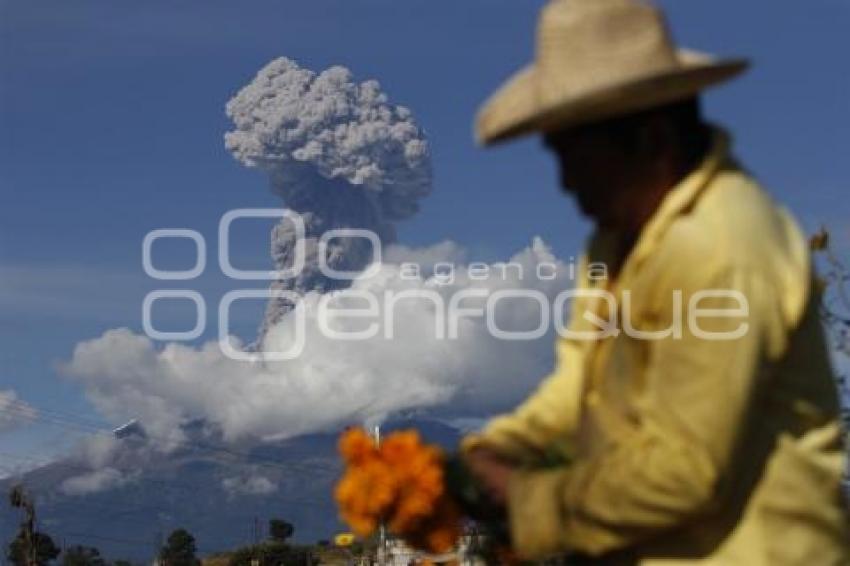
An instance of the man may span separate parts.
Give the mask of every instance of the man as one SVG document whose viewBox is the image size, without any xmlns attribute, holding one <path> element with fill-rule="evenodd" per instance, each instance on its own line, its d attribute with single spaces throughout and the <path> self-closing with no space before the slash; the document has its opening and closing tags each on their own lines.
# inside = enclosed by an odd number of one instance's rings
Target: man
<svg viewBox="0 0 850 566">
<path fill-rule="evenodd" d="M 731 156 L 729 136 L 701 120 L 698 93 L 743 71 L 742 60 L 719 60 L 674 48 L 659 10 L 636 0 L 552 0 L 541 13 L 536 61 L 513 78 L 485 104 L 478 121 L 478 138 L 486 144 L 537 131 L 560 162 L 562 183 L 597 227 L 586 252 L 568 332 L 558 340 L 556 369 L 519 408 L 490 422 L 481 433 L 465 438 L 462 449 L 469 467 L 495 501 L 505 505 L 513 550 L 523 559 L 571 552 L 606 563 L 779 565 L 850 564 L 850 526 L 839 486 L 844 463 L 835 384 L 831 374 L 805 238 L 787 212 L 773 202 Z M 602 284 L 587 277 L 588 263 L 608 264 L 610 278 Z M 617 331 L 604 332 L 607 321 L 617 323 Z"/>
</svg>

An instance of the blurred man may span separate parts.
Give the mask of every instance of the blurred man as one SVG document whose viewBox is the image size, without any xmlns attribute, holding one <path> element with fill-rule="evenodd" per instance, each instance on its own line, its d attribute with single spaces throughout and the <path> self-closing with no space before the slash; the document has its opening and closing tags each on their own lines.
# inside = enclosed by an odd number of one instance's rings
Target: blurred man
<svg viewBox="0 0 850 566">
<path fill-rule="evenodd" d="M 720 60 L 674 47 L 659 10 L 635 0 L 552 0 L 541 13 L 535 62 L 517 74 L 483 106 L 476 129 L 481 142 L 491 143 L 538 131 L 561 165 L 561 183 L 598 227 L 587 248 L 568 329 L 558 340 L 556 369 L 514 413 L 493 419 L 481 433 L 465 438 L 463 449 L 468 466 L 494 500 L 506 507 L 512 546 L 522 559 L 569 552 L 604 563 L 781 565 L 850 564 L 850 527 L 840 489 L 844 464 L 836 390 L 828 359 L 806 240 L 795 223 L 732 158 L 728 134 L 702 121 L 697 95 L 743 71 L 744 60 Z M 608 266 L 609 278 L 604 283 L 587 277 L 587 265 L 602 262 Z"/>
</svg>

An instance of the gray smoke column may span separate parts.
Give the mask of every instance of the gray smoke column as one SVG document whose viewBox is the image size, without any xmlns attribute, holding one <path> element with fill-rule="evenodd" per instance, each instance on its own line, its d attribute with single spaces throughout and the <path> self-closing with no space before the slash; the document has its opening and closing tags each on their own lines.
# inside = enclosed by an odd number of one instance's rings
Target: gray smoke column
<svg viewBox="0 0 850 566">
<path fill-rule="evenodd" d="M 237 160 L 249 167 L 261 169 L 269 174 L 272 191 L 281 196 L 287 208 L 301 214 L 306 224 L 306 266 L 301 275 L 292 279 L 274 281 L 272 288 L 300 292 L 317 291 L 324 292 L 348 286 L 346 281 L 327 278 L 319 270 L 316 255 L 318 238 L 328 230 L 338 228 L 359 228 L 374 231 L 385 245 L 395 241 L 395 224 L 417 213 L 419 200 L 430 193 L 432 181 L 429 146 L 423 132 L 407 108 L 390 104 L 377 81 L 354 82 L 351 71 L 338 65 L 319 73 L 302 68 L 288 58 L 279 58 L 269 63 L 225 107 L 236 128 L 225 134 L 225 145 Z M 328 265 L 338 270 L 355 271 L 364 269 L 372 259 L 370 244 L 361 238 L 335 238 L 328 248 Z M 271 255 L 278 270 L 292 266 L 295 238 L 291 223 L 283 220 L 271 232 Z M 271 300 L 259 336 L 293 307 L 286 301 Z"/>
</svg>

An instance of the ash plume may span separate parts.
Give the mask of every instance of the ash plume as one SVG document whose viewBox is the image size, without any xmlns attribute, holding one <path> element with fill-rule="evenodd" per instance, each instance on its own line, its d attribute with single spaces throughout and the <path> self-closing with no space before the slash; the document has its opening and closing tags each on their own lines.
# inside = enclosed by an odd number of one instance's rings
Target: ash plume
<svg viewBox="0 0 850 566">
<path fill-rule="evenodd" d="M 225 134 L 225 146 L 241 164 L 267 172 L 272 191 L 282 198 L 286 207 L 302 216 L 306 230 L 306 266 L 296 278 L 273 281 L 271 289 L 295 291 L 301 294 L 311 291 L 325 292 L 347 287 L 348 281 L 328 278 L 319 271 L 316 245 L 323 232 L 339 228 L 370 229 L 386 245 L 396 241 L 395 224 L 417 213 L 419 200 L 430 193 L 432 180 L 428 141 L 407 108 L 390 104 L 377 81 L 355 82 L 349 69 L 336 65 L 319 73 L 303 68 L 288 58 L 279 58 L 266 65 L 226 106 L 226 112 L 236 128 Z M 372 261 L 371 245 L 363 238 L 340 238 L 329 242 L 327 264 L 340 271 L 360 271 Z M 283 220 L 271 232 L 271 256 L 278 271 L 292 266 L 296 239 L 291 221 Z M 271 299 L 260 329 L 260 338 L 294 306 L 287 300 Z"/>
<path fill-rule="evenodd" d="M 234 350 L 284 351 L 296 335 L 304 338 L 304 349 L 293 359 L 252 363 L 228 357 L 217 340 L 197 345 L 175 342 L 161 343 L 126 328 L 110 329 L 99 337 L 77 344 L 63 372 L 86 388 L 87 397 L 103 416 L 114 423 L 143 422 L 144 437 L 166 452 L 186 440 L 187 422 L 206 422 L 224 444 L 285 439 L 316 432 L 335 431 L 347 424 L 378 422 L 393 415 L 422 411 L 446 419 L 482 417 L 517 404 L 552 367 L 554 327 L 533 340 L 503 340 L 490 330 L 490 320 L 506 333 L 538 328 L 544 309 L 509 301 L 495 302 L 491 318 L 488 302 L 496 293 L 529 290 L 552 305 L 559 292 L 571 285 L 570 270 L 538 237 L 504 262 L 476 263 L 463 245 L 447 241 L 423 248 L 394 244 L 396 224 L 416 213 L 418 202 L 432 190 L 428 143 L 407 109 L 390 105 L 376 82 L 355 83 L 347 70 L 337 66 L 318 74 L 281 58 L 264 67 L 226 106 L 235 127 L 224 140 L 237 161 L 268 174 L 272 191 L 282 197 L 284 206 L 302 216 L 306 225 L 306 267 L 297 279 L 273 281 L 272 288 L 298 292 L 298 304 L 270 301 L 257 341 L 249 347 L 234 335 L 227 339 Z M 386 247 L 376 273 L 348 282 L 325 278 L 318 269 L 317 247 L 322 233 L 338 227 L 374 230 Z M 403 294 L 426 300 L 380 301 L 373 320 L 377 333 L 358 340 L 341 340 L 327 333 L 319 305 L 326 297 L 342 308 L 356 306 L 364 295 L 379 297 Z M 372 262 L 370 243 L 358 238 L 338 238 L 329 249 L 328 265 L 338 270 L 358 271 Z M 278 270 L 291 267 L 296 241 L 292 224 L 286 220 L 272 229 L 272 256 Z M 242 493 L 266 493 L 284 485 L 275 478 L 244 472 L 230 474 L 223 488 Z M 469 293 L 464 305 L 481 315 L 464 318 L 458 336 L 448 340 L 436 330 L 446 327 L 445 307 L 460 293 Z M 126 480 L 109 471 L 84 477 L 69 487 L 80 491 Z M 438 264 L 455 266 L 449 279 L 435 272 Z M 343 319 L 341 331 L 362 330 L 355 321 Z M 413 263 L 422 268 L 413 275 L 404 267 Z"/>
</svg>

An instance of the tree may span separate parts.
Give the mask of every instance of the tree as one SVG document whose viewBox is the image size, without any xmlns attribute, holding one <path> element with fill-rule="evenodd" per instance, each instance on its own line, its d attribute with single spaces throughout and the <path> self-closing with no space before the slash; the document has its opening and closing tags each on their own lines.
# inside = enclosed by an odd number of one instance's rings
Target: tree
<svg viewBox="0 0 850 566">
<path fill-rule="evenodd" d="M 64 552 L 62 562 L 63 566 L 106 566 L 106 562 L 101 555 L 99 549 L 79 545 L 71 547 Z"/>
<path fill-rule="evenodd" d="M 271 519 L 269 522 L 269 531 L 270 539 L 275 542 L 284 543 L 294 535 L 294 525 L 282 519 Z"/>
<path fill-rule="evenodd" d="M 238 549 L 230 555 L 229 566 L 251 566 L 255 564 L 262 566 L 310 566 L 317 564 L 310 547 L 302 546 L 291 546 L 283 543 L 271 541 L 258 545 L 245 547 Z"/>
<path fill-rule="evenodd" d="M 198 566 L 200 563 L 196 556 L 196 545 L 195 538 L 187 531 L 181 528 L 174 531 L 169 535 L 165 546 L 161 549 L 159 557 L 161 563 L 167 566 Z"/>
<path fill-rule="evenodd" d="M 22 486 L 16 486 L 9 492 L 9 502 L 12 507 L 23 510 L 24 518 L 15 539 L 9 545 L 7 555 L 8 560 L 17 566 L 41 566 L 56 558 L 61 552 L 48 535 L 36 531 L 36 512 L 34 502 L 25 491 Z"/>
<path fill-rule="evenodd" d="M 49 536 L 43 533 L 33 531 L 31 540 L 34 542 L 34 558 L 30 548 L 28 538 L 22 529 L 10 544 L 8 549 L 7 558 L 12 565 L 19 566 L 44 566 L 59 556 L 60 550 Z"/>
<path fill-rule="evenodd" d="M 812 251 L 822 259 L 822 263 L 816 289 L 821 293 L 821 315 L 835 352 L 845 360 L 850 359 L 850 286 L 850 268 L 841 260 L 833 249 L 830 240 L 830 233 L 823 227 L 819 232 L 812 236 L 809 243 Z M 850 376 L 838 373 L 837 379 L 842 395 L 850 394 Z M 850 426 L 850 406 L 844 405 L 843 410 L 843 419 L 846 426 Z M 838 363 L 839 367 L 845 364 Z"/>
</svg>

